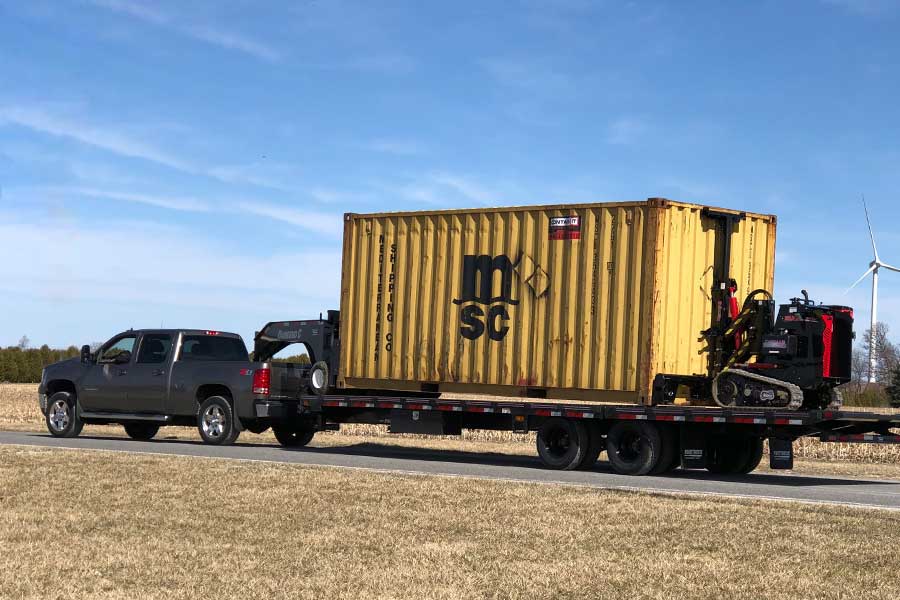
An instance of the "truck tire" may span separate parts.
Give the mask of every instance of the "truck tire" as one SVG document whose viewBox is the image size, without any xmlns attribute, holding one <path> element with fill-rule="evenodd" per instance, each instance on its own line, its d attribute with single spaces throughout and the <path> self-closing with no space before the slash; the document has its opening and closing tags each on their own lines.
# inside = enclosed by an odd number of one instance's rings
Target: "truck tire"
<svg viewBox="0 0 900 600">
<path fill-rule="evenodd" d="M 707 469 L 710 473 L 719 474 L 740 474 L 751 463 L 753 448 L 751 438 L 740 438 L 710 437 L 707 444 L 708 455 L 707 462 Z"/>
<path fill-rule="evenodd" d="M 123 425 L 126 433 L 131 439 L 141 441 L 149 441 L 158 433 L 160 426 L 154 423 L 134 422 L 136 423 L 124 423 Z"/>
<path fill-rule="evenodd" d="M 658 428 L 660 432 L 662 448 L 659 460 L 657 464 L 649 473 L 653 475 L 665 474 L 677 469 L 680 464 L 680 443 L 678 432 L 673 426 L 665 424 L 659 424 Z"/>
<path fill-rule="evenodd" d="M 68 392 L 61 391 L 53 394 L 48 400 L 45 421 L 49 432 L 55 437 L 68 438 L 77 437 L 81 432 L 84 425 L 77 413 L 76 403 L 74 395 Z"/>
<path fill-rule="evenodd" d="M 321 396 L 325 395 L 328 389 L 329 375 L 328 366 L 326 362 L 322 361 L 318 361 L 310 367 L 308 386 L 311 392 L 316 395 Z"/>
<path fill-rule="evenodd" d="M 272 425 L 274 435 L 280 444 L 284 447 L 294 448 L 306 446 L 314 438 L 315 430 L 302 427 L 296 427 L 280 425 Z"/>
<path fill-rule="evenodd" d="M 614 471 L 621 474 L 632 475 L 646 475 L 657 466 L 663 453 L 663 444 L 660 432 L 655 424 L 642 421 L 618 421 L 610 429 L 607 436 L 607 450 L 609 461 Z"/>
<path fill-rule="evenodd" d="M 241 432 L 236 425 L 233 410 L 229 401 L 224 396 L 210 396 L 200 404 L 197 414 L 197 424 L 200 435 L 205 443 L 213 445 L 229 445 L 235 442 Z"/>
<path fill-rule="evenodd" d="M 585 425 L 581 422 L 563 418 L 555 417 L 544 422 L 538 430 L 536 443 L 539 456 L 544 464 L 548 467 L 559 470 L 572 470 L 577 468 L 585 458 L 590 442 L 589 434 Z"/>
<path fill-rule="evenodd" d="M 582 460 L 577 467 L 578 470 L 590 470 L 594 468 L 596 464 L 600 454 L 605 447 L 605 437 L 597 424 L 592 422 L 587 422 L 586 427 L 589 440 L 589 445 Z"/>
</svg>

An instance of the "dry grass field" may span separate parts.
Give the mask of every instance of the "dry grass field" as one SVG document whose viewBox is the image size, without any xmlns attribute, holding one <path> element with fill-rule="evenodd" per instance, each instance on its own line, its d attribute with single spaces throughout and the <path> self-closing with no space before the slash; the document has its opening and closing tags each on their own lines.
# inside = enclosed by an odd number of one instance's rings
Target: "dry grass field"
<svg viewBox="0 0 900 600">
<path fill-rule="evenodd" d="M 679 498 L 566 487 L 434 477 L 421 477 L 218 460 L 0 446 L 0 597 L 5 598 L 368 598 L 775 598 L 898 598 L 900 587 L 896 574 L 900 548 L 894 541 L 900 515 L 891 512 L 768 502 Z"/>
<path fill-rule="evenodd" d="M 393 446 L 494 454 L 536 455 L 534 434 L 524 435 L 507 432 L 466 430 L 461 437 L 404 435 L 388 434 L 386 426 L 370 425 L 346 425 L 338 432 L 325 432 L 318 434 L 311 445 L 316 447 L 343 446 L 370 443 Z M 860 477 L 900 479 L 900 446 L 822 443 L 815 439 L 805 438 L 795 442 L 795 472 L 809 474 L 827 474 Z M 0 384 L 0 430 L 44 431 L 45 427 L 37 403 L 37 386 L 33 384 Z M 159 437 L 167 439 L 200 440 L 194 428 L 172 427 L 161 430 Z M 86 426 L 83 435 L 125 436 L 122 428 L 118 426 Z M 270 431 L 258 436 L 245 432 L 240 437 L 240 443 L 277 443 Z"/>
</svg>

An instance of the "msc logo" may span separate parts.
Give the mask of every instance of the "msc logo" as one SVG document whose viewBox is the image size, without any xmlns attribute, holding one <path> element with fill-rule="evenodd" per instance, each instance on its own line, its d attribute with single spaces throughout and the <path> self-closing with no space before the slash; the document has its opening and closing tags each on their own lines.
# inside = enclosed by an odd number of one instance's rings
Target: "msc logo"
<svg viewBox="0 0 900 600">
<path fill-rule="evenodd" d="M 509 319 L 508 306 L 516 306 L 520 301 L 512 297 L 513 275 L 522 257 L 521 255 L 514 262 L 504 255 L 493 257 L 486 255 L 465 255 L 463 265 L 462 290 L 461 297 L 452 301 L 456 305 L 468 304 L 460 310 L 460 334 L 467 339 L 476 340 L 487 331 L 489 339 L 501 342 L 510 329 L 506 323 Z M 499 288 L 495 289 L 495 274 L 499 276 Z"/>
</svg>

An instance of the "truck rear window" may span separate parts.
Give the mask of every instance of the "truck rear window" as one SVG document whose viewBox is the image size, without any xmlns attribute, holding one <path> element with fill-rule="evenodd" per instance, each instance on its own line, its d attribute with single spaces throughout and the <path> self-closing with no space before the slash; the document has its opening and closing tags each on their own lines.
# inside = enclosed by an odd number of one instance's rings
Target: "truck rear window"
<svg viewBox="0 0 900 600">
<path fill-rule="evenodd" d="M 249 359 L 247 351 L 242 340 L 236 338 L 194 335 L 189 335 L 184 337 L 180 353 L 179 360 L 186 361 L 248 361 Z"/>
</svg>

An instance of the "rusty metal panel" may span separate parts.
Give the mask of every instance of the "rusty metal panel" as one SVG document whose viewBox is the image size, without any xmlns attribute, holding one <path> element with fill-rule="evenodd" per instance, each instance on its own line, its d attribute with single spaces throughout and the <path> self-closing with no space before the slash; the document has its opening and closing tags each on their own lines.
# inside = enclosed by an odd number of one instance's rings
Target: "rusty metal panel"
<svg viewBox="0 0 900 600">
<path fill-rule="evenodd" d="M 422 383 L 438 384 L 441 390 L 523 395 L 528 388 L 545 389 L 549 397 L 622 402 L 643 402 L 656 372 L 706 372 L 698 331 L 708 328 L 712 305 L 708 297 L 714 262 L 723 238 L 703 215 L 701 206 L 653 200 L 634 202 L 358 215 L 346 214 L 342 281 L 340 386 L 416 390 Z M 774 249 L 774 218 L 750 214 L 732 238 L 734 278 L 770 290 Z"/>
</svg>

